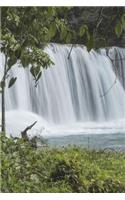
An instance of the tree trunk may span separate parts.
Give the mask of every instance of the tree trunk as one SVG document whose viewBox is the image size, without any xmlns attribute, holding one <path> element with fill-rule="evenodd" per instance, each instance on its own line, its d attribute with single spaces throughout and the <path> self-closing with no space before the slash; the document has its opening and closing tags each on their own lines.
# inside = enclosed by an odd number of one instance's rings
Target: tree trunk
<svg viewBox="0 0 125 200">
<path fill-rule="evenodd" d="M 1 94 L 2 96 L 2 105 L 1 103 L 2 109 L 1 108 L 2 112 L 2 114 L 1 112 L 2 116 L 2 132 L 5 133 L 5 81 L 2 82 L 2 88 L 1 86 L 2 90 Z"/>
<path fill-rule="evenodd" d="M 1 94 L 2 98 L 2 102 L 1 107 L 2 105 L 1 111 L 2 111 L 1 115 L 3 116 L 1 116 L 2 120 L 1 118 L 2 128 L 1 129 L 4 135 L 6 130 L 5 123 L 5 85 L 6 81 L 7 69 L 6 71 L 7 65 L 7 57 L 5 53 L 5 59 L 4 72 L 3 77 L 1 83 L 1 90 L 2 88 Z"/>
</svg>

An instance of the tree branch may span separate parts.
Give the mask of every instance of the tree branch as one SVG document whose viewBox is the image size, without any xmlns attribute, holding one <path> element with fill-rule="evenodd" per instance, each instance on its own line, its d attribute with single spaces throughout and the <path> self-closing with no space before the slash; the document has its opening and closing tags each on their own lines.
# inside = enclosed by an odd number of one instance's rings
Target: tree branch
<svg viewBox="0 0 125 200">
<path fill-rule="evenodd" d="M 107 95 L 108 93 L 113 87 L 116 83 L 117 81 L 117 77 L 116 77 L 113 83 L 110 88 L 106 91 L 105 91 L 103 95 L 100 95 L 101 98 Z"/>
<path fill-rule="evenodd" d="M 106 54 L 107 56 L 111 61 L 114 67 L 115 71 L 115 76 L 116 76 L 114 81 L 111 86 L 107 89 L 108 90 L 103 93 L 105 94 L 100 95 L 101 98 L 105 96 L 106 96 L 116 83 L 117 81 L 118 70 L 114 63 L 114 61 L 119 60 L 125 60 L 125 58 L 119 59 L 115 59 L 115 60 L 110 57 L 108 53 L 108 51 L 106 51 Z"/>
<path fill-rule="evenodd" d="M 67 58 L 69 59 L 74 45 L 73 43 L 72 45 Z"/>
<path fill-rule="evenodd" d="M 25 138 L 23 139 L 28 140 L 27 131 L 31 129 L 37 122 L 36 120 L 34 123 L 29 126 L 26 127 L 21 133 L 22 138 Z"/>
</svg>

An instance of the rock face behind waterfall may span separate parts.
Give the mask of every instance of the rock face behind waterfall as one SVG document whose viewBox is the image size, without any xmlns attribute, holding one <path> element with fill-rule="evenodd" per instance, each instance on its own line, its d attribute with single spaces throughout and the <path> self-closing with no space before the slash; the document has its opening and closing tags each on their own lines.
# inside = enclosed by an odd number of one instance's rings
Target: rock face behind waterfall
<svg viewBox="0 0 125 200">
<path fill-rule="evenodd" d="M 79 28 L 84 24 L 86 24 L 88 27 L 91 34 L 93 33 L 93 31 L 98 24 L 98 29 L 94 36 L 95 37 L 94 44 L 96 47 L 96 48 L 100 47 L 102 43 L 104 44 L 101 39 L 102 38 L 106 38 L 106 42 L 107 46 L 116 46 L 125 47 L 125 34 L 122 34 L 119 38 L 115 33 L 114 28 L 125 12 L 125 7 L 73 7 L 68 13 L 68 21 L 75 32 L 77 36 L 76 39 L 77 37 L 77 43 L 82 44 L 86 42 L 87 42 L 85 36 L 84 39 L 79 37 Z M 59 36 L 55 38 L 55 42 L 63 42 L 59 40 Z M 76 41 L 71 41 L 72 43 Z M 62 16 L 63 18 L 63 13 Z"/>
<path fill-rule="evenodd" d="M 105 48 L 97 52 L 93 50 L 87 53 L 86 47 L 77 45 L 73 48 L 68 60 L 68 57 L 71 47 L 70 45 L 49 44 L 45 51 L 49 54 L 55 65 L 44 71 L 37 87 L 35 89 L 33 79 L 30 74 L 28 68 L 25 69 L 16 65 L 12 67 L 11 76 L 17 77 L 17 81 L 14 86 L 6 91 L 6 107 L 7 111 L 15 110 L 20 111 L 33 112 L 40 116 L 50 123 L 57 125 L 63 125 L 79 123 L 95 122 L 99 124 L 103 122 L 105 123 L 109 123 L 113 121 L 125 119 L 125 78 L 124 80 L 125 72 L 125 60 L 121 60 L 121 58 L 125 57 L 125 49 L 114 47 L 110 48 L 109 54 L 114 60 L 114 65 L 106 54 Z M 117 75 L 118 77 L 116 82 L 111 89 L 111 87 L 116 77 L 114 66 L 117 68 Z M 32 120 L 29 124 L 33 124 Z"/>
<path fill-rule="evenodd" d="M 115 53 L 114 54 L 114 64 L 116 67 L 116 74 L 118 77 L 118 78 L 123 86 L 125 90 L 125 49 L 121 48 L 114 48 L 114 50 L 111 54 Z"/>
</svg>

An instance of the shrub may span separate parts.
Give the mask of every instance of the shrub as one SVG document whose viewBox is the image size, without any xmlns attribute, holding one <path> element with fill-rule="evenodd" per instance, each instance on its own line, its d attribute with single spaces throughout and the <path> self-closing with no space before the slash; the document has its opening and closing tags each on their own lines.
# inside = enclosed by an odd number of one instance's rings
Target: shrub
<svg viewBox="0 0 125 200">
<path fill-rule="evenodd" d="M 7 138 L 1 134 L 1 146 L 0 150 L 1 160 L 1 191 L 4 192 L 69 192 L 125 192 L 125 152 L 110 153 L 99 151 L 91 151 L 77 147 L 57 148 L 43 147 L 38 149 L 31 146 L 30 142 L 19 139 Z"/>
</svg>

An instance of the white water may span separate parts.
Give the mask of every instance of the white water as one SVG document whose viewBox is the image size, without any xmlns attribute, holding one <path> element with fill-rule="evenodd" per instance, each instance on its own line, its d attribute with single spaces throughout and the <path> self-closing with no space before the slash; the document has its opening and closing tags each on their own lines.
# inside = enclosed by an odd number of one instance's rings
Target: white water
<svg viewBox="0 0 125 200">
<path fill-rule="evenodd" d="M 78 46 L 73 48 L 69 59 L 67 58 L 71 47 L 66 45 L 59 45 L 51 44 L 46 50 L 55 64 L 55 65 L 44 71 L 37 87 L 35 89 L 32 76 L 30 74 L 28 69 L 24 69 L 16 65 L 12 67 L 11 76 L 17 76 L 17 83 L 10 89 L 6 89 L 6 113 L 7 123 L 6 123 L 8 132 L 14 135 L 19 135 L 20 131 L 32 123 L 36 120 L 38 121 L 32 130 L 32 135 L 37 133 L 47 137 L 73 134 L 94 133 L 125 133 L 125 91 L 123 87 L 124 86 L 125 64 L 125 60 L 118 60 L 115 63 L 120 71 L 116 82 L 111 89 L 111 87 L 116 77 L 111 60 L 105 55 L 105 50 L 100 50 L 101 54 L 96 52 L 93 50 L 89 53 L 87 52 L 85 47 Z M 110 49 L 111 56 L 115 58 L 125 58 L 125 49 L 121 49 L 117 47 Z"/>
</svg>

